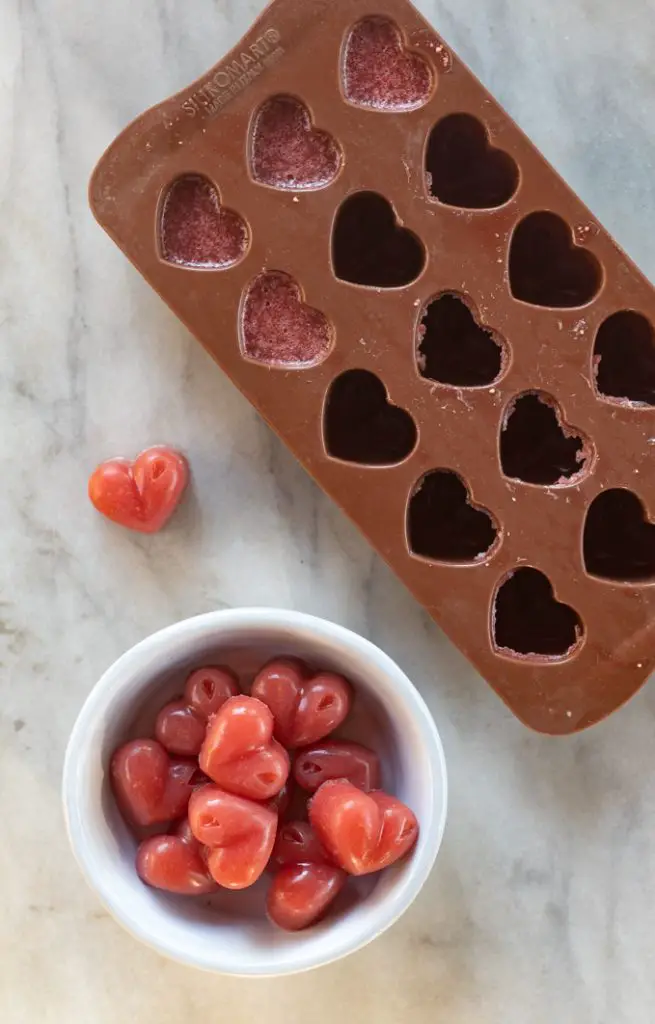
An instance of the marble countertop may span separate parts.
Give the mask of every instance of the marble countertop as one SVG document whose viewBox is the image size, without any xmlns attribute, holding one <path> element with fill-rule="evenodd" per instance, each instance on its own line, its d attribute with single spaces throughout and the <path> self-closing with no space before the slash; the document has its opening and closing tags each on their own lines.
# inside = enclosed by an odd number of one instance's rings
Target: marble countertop
<svg viewBox="0 0 655 1024">
<path fill-rule="evenodd" d="M 325 498 L 92 220 L 86 204 L 86 181 L 103 148 L 130 119 L 216 62 L 263 6 L 260 0 L 3 0 L 0 15 L 0 345 L 1 398 L 0 785 L 4 832 L 0 843 L 0 1018 L 4 1024 L 117 1024 L 213 1019 L 323 1024 L 348 1015 L 359 1022 L 480 1024 L 653 1024 L 655 988 L 651 949 L 655 912 L 655 743 L 655 689 L 647 686 L 624 710 L 586 735 L 555 741 L 532 734 L 515 721 L 329 500 Z M 161 625 L 206 609 L 259 603 L 296 607 L 333 618 L 382 643 L 423 692 L 442 731 L 451 773 L 451 815 L 442 854 L 423 896 L 398 926 L 360 954 L 315 974 L 286 980 L 252 982 L 202 975 L 160 959 L 120 930 L 85 887 L 67 847 L 59 803 L 60 772 L 67 736 L 84 698 L 100 673 L 126 647 Z M 651 222 L 655 203 L 655 21 L 650 0 L 423 0 L 418 6 L 511 112 L 648 275 L 655 277 Z M 98 459 L 169 439 L 187 450 L 194 468 L 194 494 L 166 532 L 147 540 L 113 528 L 94 514 L 85 499 L 86 477 Z"/>
</svg>

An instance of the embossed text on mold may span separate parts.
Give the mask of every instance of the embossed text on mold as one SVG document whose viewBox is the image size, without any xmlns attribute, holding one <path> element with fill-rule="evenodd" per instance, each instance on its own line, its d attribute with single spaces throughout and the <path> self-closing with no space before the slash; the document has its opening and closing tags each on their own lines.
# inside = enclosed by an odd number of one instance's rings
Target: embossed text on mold
<svg viewBox="0 0 655 1024">
<path fill-rule="evenodd" d="M 190 118 L 198 115 L 213 116 L 267 69 L 276 63 L 284 53 L 284 48 L 278 44 L 281 38 L 277 28 L 268 29 L 236 57 L 228 63 L 221 65 L 207 82 L 183 102 L 182 109 Z"/>
</svg>

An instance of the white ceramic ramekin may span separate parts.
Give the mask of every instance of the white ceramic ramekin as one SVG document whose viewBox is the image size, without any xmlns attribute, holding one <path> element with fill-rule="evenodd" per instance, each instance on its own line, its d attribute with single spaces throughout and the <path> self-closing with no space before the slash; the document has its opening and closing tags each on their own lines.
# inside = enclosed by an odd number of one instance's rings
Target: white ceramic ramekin
<svg viewBox="0 0 655 1024">
<path fill-rule="evenodd" d="M 443 750 L 438 731 L 422 698 L 399 667 L 375 645 L 337 624 L 290 610 L 248 608 L 213 612 L 177 623 L 143 640 L 116 661 L 95 686 L 84 705 L 69 739 L 63 775 L 63 803 L 70 841 L 81 870 L 109 911 L 131 934 L 169 958 L 206 970 L 244 976 L 286 975 L 327 964 L 364 946 L 395 922 L 418 895 L 431 870 L 442 840 L 447 807 L 447 781 Z M 382 758 L 384 787 L 408 804 L 418 816 L 421 836 L 412 854 L 386 872 L 353 882 L 349 895 L 325 921 L 302 933 L 284 933 L 270 924 L 262 912 L 266 881 L 262 880 L 251 890 L 211 898 L 170 896 L 142 885 L 133 868 L 136 842 L 118 814 L 108 782 L 107 769 L 112 752 L 125 739 L 138 734 L 165 700 L 179 693 L 186 672 L 203 664 L 230 663 L 248 678 L 270 657 L 283 654 L 301 656 L 316 666 L 341 672 L 354 682 L 357 698 L 348 735 L 376 747 Z"/>
</svg>

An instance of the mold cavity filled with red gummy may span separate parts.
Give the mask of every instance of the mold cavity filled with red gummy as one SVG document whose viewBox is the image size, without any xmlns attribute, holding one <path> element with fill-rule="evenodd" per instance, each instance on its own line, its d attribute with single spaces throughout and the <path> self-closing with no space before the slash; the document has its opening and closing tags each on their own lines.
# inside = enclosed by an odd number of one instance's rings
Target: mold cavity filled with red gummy
<svg viewBox="0 0 655 1024">
<path fill-rule="evenodd" d="M 253 178 L 260 183 L 279 189 L 298 190 L 310 190 L 322 188 L 331 183 L 338 174 L 342 161 L 341 149 L 329 134 L 314 127 L 308 109 L 300 100 L 290 96 L 279 95 L 271 98 L 262 105 L 255 116 L 251 132 L 250 161 Z"/>
<path fill-rule="evenodd" d="M 629 309 L 615 313 L 605 320 L 599 329 L 595 342 L 593 366 L 597 390 L 602 397 L 620 403 L 633 403 L 642 405 L 655 406 L 655 333 L 649 320 L 641 314 Z"/>
<path fill-rule="evenodd" d="M 243 218 L 234 211 L 221 206 L 218 190 L 210 181 L 201 175 L 191 174 L 179 178 L 172 183 L 162 203 L 160 219 L 160 245 L 162 257 L 168 262 L 191 268 L 204 269 L 225 269 L 239 262 L 246 253 L 249 242 L 249 231 Z"/>
<path fill-rule="evenodd" d="M 561 412 L 555 399 L 544 393 L 534 391 L 518 396 L 511 401 L 504 415 L 500 437 L 500 456 L 503 473 L 508 477 L 532 484 L 548 486 L 576 483 L 588 469 L 593 454 L 591 443 L 562 420 Z"/>
<path fill-rule="evenodd" d="M 455 472 L 441 469 L 429 472 L 419 482 L 410 499 L 407 515 L 407 536 L 411 552 L 429 560 L 460 564 L 471 564 L 481 561 L 497 541 L 498 529 L 493 519 L 487 511 L 473 504 L 466 484 Z"/>
<path fill-rule="evenodd" d="M 577 612 L 570 606 L 557 601 L 548 577 L 533 567 L 526 566 L 515 570 L 507 576 L 496 591 L 492 609 L 492 634 L 495 648 L 503 653 L 525 658 L 534 657 L 550 660 L 561 659 L 569 655 L 580 643 L 584 635 L 583 624 Z"/>
<path fill-rule="evenodd" d="M 242 308 L 240 338 L 242 353 L 249 360 L 270 365 L 284 366 L 289 368 L 310 366 L 320 362 L 329 354 L 333 344 L 333 329 L 325 315 L 304 302 L 301 288 L 291 276 L 282 272 L 274 271 L 261 274 L 253 280 L 246 293 Z"/>
<path fill-rule="evenodd" d="M 434 299 L 427 305 L 418 328 L 418 344 L 417 361 L 420 374 L 425 378 L 456 387 L 478 387 L 491 384 L 499 377 L 505 361 L 503 343 L 490 329 L 479 324 L 465 301 L 456 294 L 446 293 Z"/>
<path fill-rule="evenodd" d="M 386 198 L 374 192 L 360 191 L 347 197 L 337 212 L 332 232 L 332 263 L 335 275 L 341 280 L 369 287 L 390 288 L 402 287 L 413 282 L 423 270 L 426 259 L 425 249 L 418 237 L 398 223 L 393 208 Z"/>
<path fill-rule="evenodd" d="M 428 62 L 419 54 L 406 48 L 402 33 L 392 21 L 383 17 L 373 16 L 365 18 L 353 27 L 347 39 L 344 50 L 342 71 L 343 89 L 346 99 L 353 104 L 383 111 L 407 111 L 422 106 L 430 98 L 434 84 L 434 73 Z"/>
</svg>

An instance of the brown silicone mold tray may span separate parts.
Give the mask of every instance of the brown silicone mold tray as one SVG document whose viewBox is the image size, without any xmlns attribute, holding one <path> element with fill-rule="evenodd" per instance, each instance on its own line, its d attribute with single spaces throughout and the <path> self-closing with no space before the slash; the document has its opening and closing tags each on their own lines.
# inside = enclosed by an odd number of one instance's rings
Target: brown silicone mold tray
<svg viewBox="0 0 655 1024">
<path fill-rule="evenodd" d="M 602 719 L 636 692 L 655 661 L 655 445 L 655 297 L 648 283 L 502 110 L 406 0 L 276 0 L 237 47 L 197 83 L 138 118 L 110 147 L 93 176 L 90 199 L 99 222 L 327 491 L 341 506 L 519 718 L 543 733 L 571 733 Z"/>
</svg>

